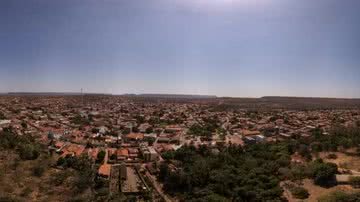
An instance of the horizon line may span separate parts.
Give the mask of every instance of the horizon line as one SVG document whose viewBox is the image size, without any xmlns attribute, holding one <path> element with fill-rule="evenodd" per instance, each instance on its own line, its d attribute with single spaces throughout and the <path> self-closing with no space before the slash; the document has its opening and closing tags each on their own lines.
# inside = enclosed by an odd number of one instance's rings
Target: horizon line
<svg viewBox="0 0 360 202">
<path fill-rule="evenodd" d="M 191 94 L 183 93 L 108 93 L 92 92 L 62 91 L 51 91 L 47 92 L 35 91 L 11 91 L 7 92 L 0 92 L 0 95 L 22 94 L 65 94 L 63 95 L 70 94 L 86 94 L 101 95 L 122 96 L 132 95 L 139 96 L 145 96 L 147 95 L 152 96 L 157 95 L 162 96 L 160 95 L 179 96 L 200 96 L 218 98 L 246 98 L 251 99 L 272 98 L 310 98 L 317 99 L 315 98 L 322 99 L 360 99 L 360 97 L 342 97 L 320 96 L 309 96 L 277 95 L 268 95 L 256 97 L 248 96 L 220 96 L 216 95 L 200 94 L 196 94 L 189 93 Z"/>
</svg>

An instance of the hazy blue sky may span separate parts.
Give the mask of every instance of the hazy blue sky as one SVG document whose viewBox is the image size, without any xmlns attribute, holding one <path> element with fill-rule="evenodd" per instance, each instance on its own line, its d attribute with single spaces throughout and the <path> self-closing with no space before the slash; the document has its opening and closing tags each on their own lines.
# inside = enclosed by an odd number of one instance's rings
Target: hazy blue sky
<svg viewBox="0 0 360 202">
<path fill-rule="evenodd" d="M 121 93 L 164 93 L 215 94 L 221 96 L 248 96 L 253 97 L 269 95 L 343 97 L 360 97 L 360 0 L 354 0 L 57 0 L 0 0 L 0 92 L 17 91 L 76 92 L 83 88 L 88 92 Z"/>
</svg>

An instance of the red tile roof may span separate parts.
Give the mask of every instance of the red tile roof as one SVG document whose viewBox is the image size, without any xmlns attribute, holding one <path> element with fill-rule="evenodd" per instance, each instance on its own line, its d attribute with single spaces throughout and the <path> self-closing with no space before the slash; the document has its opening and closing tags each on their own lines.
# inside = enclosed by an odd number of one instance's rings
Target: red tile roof
<svg viewBox="0 0 360 202">
<path fill-rule="evenodd" d="M 99 169 L 98 172 L 99 175 L 106 176 L 110 176 L 111 166 L 110 164 L 102 164 Z"/>
<path fill-rule="evenodd" d="M 129 152 L 128 149 L 119 149 L 118 148 L 117 153 L 118 158 L 119 156 L 123 156 L 128 157 L 129 156 Z"/>
<path fill-rule="evenodd" d="M 127 135 L 126 134 L 126 138 L 134 140 L 142 140 L 144 138 L 144 134 L 140 133 L 131 133 Z"/>
</svg>

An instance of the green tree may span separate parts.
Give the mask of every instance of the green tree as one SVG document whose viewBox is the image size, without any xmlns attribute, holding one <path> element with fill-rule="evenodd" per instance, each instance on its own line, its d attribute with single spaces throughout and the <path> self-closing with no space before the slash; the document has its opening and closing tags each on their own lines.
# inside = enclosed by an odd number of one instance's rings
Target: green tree
<svg viewBox="0 0 360 202">
<path fill-rule="evenodd" d="M 163 181 L 168 177 L 169 173 L 169 167 L 167 163 L 161 163 L 159 169 L 159 173 L 158 177 L 160 181 Z"/>
<path fill-rule="evenodd" d="M 310 165 L 311 173 L 312 176 L 314 180 L 314 183 L 320 186 L 322 186 L 326 187 L 334 185 L 336 183 L 335 176 L 336 172 L 337 174 L 337 165 L 332 163 L 325 163 L 321 160 L 316 160 Z"/>
<path fill-rule="evenodd" d="M 148 134 L 153 133 L 153 129 L 154 128 L 150 127 L 148 128 L 147 128 L 145 132 Z"/>
<path fill-rule="evenodd" d="M 24 129 L 27 129 L 27 124 L 24 122 L 22 122 L 21 125 Z"/>
<path fill-rule="evenodd" d="M 103 162 L 106 155 L 106 152 L 102 150 L 97 154 L 97 158 L 96 162 L 98 163 L 102 163 Z"/>
<path fill-rule="evenodd" d="M 125 128 L 122 130 L 122 134 L 125 135 L 129 134 L 130 133 L 130 129 L 129 128 Z"/>
</svg>

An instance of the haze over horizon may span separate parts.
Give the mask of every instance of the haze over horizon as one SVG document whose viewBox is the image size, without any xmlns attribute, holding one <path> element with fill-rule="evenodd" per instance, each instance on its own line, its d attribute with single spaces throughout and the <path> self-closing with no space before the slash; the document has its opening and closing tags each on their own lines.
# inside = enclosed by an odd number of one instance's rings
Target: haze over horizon
<svg viewBox="0 0 360 202">
<path fill-rule="evenodd" d="M 241 97 L 284 96 L 360 98 L 360 1 L 356 0 L 306 0 L 300 1 L 278 0 L 156 0 L 117 1 L 113 0 L 67 0 L 57 1 L 35 0 L 1 0 L 0 5 L 0 92 L 79 92 L 82 87 L 87 92 L 116 94 L 137 93 L 194 94 Z"/>
</svg>

